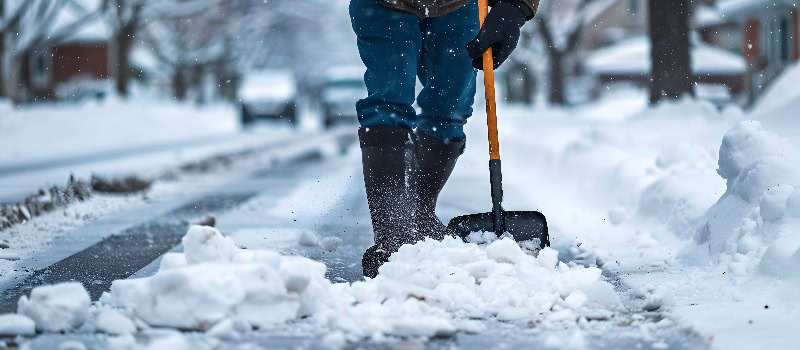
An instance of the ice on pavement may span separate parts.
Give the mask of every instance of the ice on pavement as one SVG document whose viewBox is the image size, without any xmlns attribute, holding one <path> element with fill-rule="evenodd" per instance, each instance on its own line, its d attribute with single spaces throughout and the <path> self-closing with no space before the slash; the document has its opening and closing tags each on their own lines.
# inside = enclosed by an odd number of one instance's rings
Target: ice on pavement
<svg viewBox="0 0 800 350">
<path fill-rule="evenodd" d="M 478 331 L 483 327 L 475 319 L 496 318 L 502 320 L 534 320 L 547 323 L 576 322 L 580 315 L 619 312 L 622 307 L 611 285 L 601 277 L 601 271 L 595 267 L 569 266 L 558 261 L 558 252 L 547 247 L 536 257 L 526 254 L 515 241 L 505 238 L 483 245 L 448 238 L 441 242 L 432 240 L 404 246 L 382 267 L 377 278 L 359 282 L 333 284 L 325 278 L 326 265 L 303 257 L 282 255 L 274 251 L 237 248 L 232 240 L 211 227 L 192 226 L 183 239 L 184 252 L 166 255 L 158 272 L 151 277 L 115 281 L 110 290 L 90 311 L 88 295 L 80 284 L 74 283 L 34 288 L 30 298 L 21 298 L 19 312 L 32 318 L 40 330 L 55 331 L 77 329 L 91 315 L 96 330 L 113 334 L 128 334 L 135 331 L 134 320 L 141 320 L 149 326 L 199 330 L 215 337 L 222 337 L 253 328 L 265 329 L 288 322 L 304 322 L 349 340 L 390 336 L 434 336 L 451 334 L 459 330 Z"/>
</svg>

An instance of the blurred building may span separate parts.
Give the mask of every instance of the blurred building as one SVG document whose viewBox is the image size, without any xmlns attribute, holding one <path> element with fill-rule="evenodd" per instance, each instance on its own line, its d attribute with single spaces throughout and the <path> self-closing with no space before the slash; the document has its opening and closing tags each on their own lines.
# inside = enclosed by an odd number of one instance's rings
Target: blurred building
<svg viewBox="0 0 800 350">
<path fill-rule="evenodd" d="M 790 62 L 797 59 L 798 42 L 800 35 L 798 29 L 797 7 L 788 0 L 700 0 L 692 2 L 692 19 L 690 24 L 697 34 L 691 37 L 693 78 L 698 87 L 697 91 L 699 96 L 720 100 L 756 95 L 772 77 L 776 75 Z M 623 83 L 645 88 L 649 86 L 651 69 L 650 54 L 648 0 L 593 0 L 588 3 L 583 28 L 581 50 L 583 71 L 596 82 L 596 92 L 611 84 Z"/>
<path fill-rule="evenodd" d="M 99 11 L 101 0 L 80 0 L 80 6 L 63 6 L 43 19 L 32 14 L 22 19 L 30 22 L 22 33 L 30 43 L 29 47 L 20 52 L 15 52 L 8 66 L 8 73 L 4 78 L 10 80 L 5 83 L 10 97 L 19 102 L 61 99 L 79 99 L 105 93 L 107 89 L 108 79 L 111 75 L 110 53 L 111 31 L 103 16 L 98 12 L 87 14 L 87 9 Z M 36 27 L 34 32 L 30 27 Z"/>
<path fill-rule="evenodd" d="M 747 63 L 746 86 L 751 102 L 779 75 L 789 66 L 800 60 L 800 4 L 795 0 L 719 0 L 714 6 L 703 9 L 703 15 L 699 11 L 695 15 L 695 26 L 707 42 L 743 55 Z"/>
</svg>

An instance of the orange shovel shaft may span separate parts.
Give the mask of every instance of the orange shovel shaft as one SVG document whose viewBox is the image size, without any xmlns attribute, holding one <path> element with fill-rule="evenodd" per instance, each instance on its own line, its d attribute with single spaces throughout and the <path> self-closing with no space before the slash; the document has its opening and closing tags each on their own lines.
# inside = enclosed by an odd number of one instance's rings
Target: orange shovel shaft
<svg viewBox="0 0 800 350">
<path fill-rule="evenodd" d="M 490 48 L 483 53 L 483 66 L 485 94 L 487 118 L 490 160 L 499 160 L 500 156 L 498 135 L 495 92 L 493 58 L 492 48 Z M 488 14 L 488 0 L 478 0 L 480 24 L 482 28 L 485 19 Z"/>
</svg>

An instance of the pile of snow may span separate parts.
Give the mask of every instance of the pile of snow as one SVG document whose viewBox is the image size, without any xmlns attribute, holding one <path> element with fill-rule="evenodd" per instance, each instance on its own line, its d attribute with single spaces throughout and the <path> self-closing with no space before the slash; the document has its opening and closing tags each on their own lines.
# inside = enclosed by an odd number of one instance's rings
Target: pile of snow
<svg viewBox="0 0 800 350">
<path fill-rule="evenodd" d="M 764 275 L 781 277 L 800 272 L 800 152 L 790 141 L 763 129 L 760 123 L 755 121 L 743 121 L 726 134 L 719 152 L 719 165 L 718 174 L 727 181 L 727 191 L 707 212 L 704 224 L 700 226 L 695 236 L 696 244 L 684 253 L 684 257 L 692 262 L 701 264 L 714 263 L 727 263 L 727 270 L 733 277 L 745 277 L 755 270 Z"/>
<path fill-rule="evenodd" d="M 369 337 L 376 341 L 391 336 L 413 336 L 426 337 L 448 335 L 461 330 L 479 332 L 483 326 L 473 319 L 496 318 L 502 320 L 536 320 L 546 324 L 575 323 L 582 318 L 608 318 L 623 308 L 611 285 L 602 279 L 600 268 L 559 263 L 557 251 L 546 248 L 535 257 L 527 254 L 514 240 L 504 238 L 481 245 L 450 238 L 443 241 L 427 240 L 414 245 L 403 246 L 380 270 L 379 277 L 360 282 L 333 284 L 325 278 L 326 265 L 302 257 L 287 256 L 271 251 L 238 248 L 230 238 L 211 227 L 192 226 L 183 239 L 184 252 L 165 254 L 158 272 L 151 277 L 116 281 L 99 302 L 90 307 L 88 296 L 80 284 L 73 283 L 35 288 L 30 298 L 21 298 L 19 313 L 30 317 L 41 331 L 93 330 L 114 334 L 128 334 L 151 327 L 165 327 L 203 331 L 214 337 L 226 337 L 256 328 L 267 328 L 290 322 L 306 322 L 314 328 L 326 331 L 326 340 L 341 342 Z M 15 334 L 30 334 L 26 327 Z"/>
<path fill-rule="evenodd" d="M 601 271 L 595 267 L 569 266 L 558 262 L 556 250 L 545 249 L 537 257 L 529 256 L 511 239 L 498 240 L 485 246 L 449 239 L 442 242 L 428 241 L 402 247 L 381 269 L 376 279 L 350 284 L 331 284 L 325 277 L 325 265 L 300 257 L 284 256 L 271 251 L 238 249 L 230 238 L 225 238 L 214 228 L 193 226 L 183 239 L 185 253 L 172 253 L 166 256 L 158 273 L 150 278 L 115 281 L 107 301 L 113 306 L 130 310 L 134 316 L 152 325 L 201 330 L 213 330 L 223 324 L 244 324 L 248 327 L 264 328 L 307 316 L 316 325 L 345 334 L 348 338 L 355 339 L 374 335 L 429 336 L 444 335 L 476 326 L 467 319 L 494 317 L 505 320 L 529 319 L 547 315 L 575 321 L 581 313 L 600 310 L 606 317 L 621 307 L 611 285 L 601 279 Z"/>
</svg>

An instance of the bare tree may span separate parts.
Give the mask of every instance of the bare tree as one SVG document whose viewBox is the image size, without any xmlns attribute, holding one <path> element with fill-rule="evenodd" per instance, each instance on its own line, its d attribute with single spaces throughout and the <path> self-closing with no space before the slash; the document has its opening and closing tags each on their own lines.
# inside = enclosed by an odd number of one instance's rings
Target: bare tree
<svg viewBox="0 0 800 350">
<path fill-rule="evenodd" d="M 651 42 L 652 78 L 650 93 L 650 103 L 656 103 L 665 98 L 674 99 L 684 94 L 693 94 L 692 76 L 690 52 L 689 23 L 690 0 L 649 0 L 649 21 Z"/>
<path fill-rule="evenodd" d="M 8 80 L 15 74 L 24 58 L 34 50 L 53 45 L 67 38 L 101 15 L 100 8 L 86 8 L 82 2 L 74 0 L 26 0 L 10 1 L 2 0 L 4 16 L 0 28 L 0 35 L 3 39 L 0 48 L 0 61 L 5 62 L 8 70 L 2 71 L 2 78 Z M 78 16 L 73 21 L 55 24 L 60 12 L 68 9 Z M 5 94 L 10 95 L 11 91 L 5 90 Z M 19 99 L 20 96 L 13 96 Z"/>
<path fill-rule="evenodd" d="M 588 0 L 562 1 L 552 0 L 550 1 L 542 1 L 539 12 L 536 17 L 536 29 L 544 42 L 544 48 L 549 59 L 549 70 L 548 77 L 550 94 L 549 99 L 550 103 L 556 105 L 567 104 L 565 86 L 565 69 L 564 65 L 568 58 L 577 49 L 581 39 L 581 30 L 584 25 Z M 558 15 L 553 14 L 557 6 L 559 10 Z"/>
<path fill-rule="evenodd" d="M 192 88 L 202 85 L 200 81 L 209 75 L 217 81 L 218 94 L 229 99 L 234 98 L 237 84 L 242 73 L 255 67 L 291 67 L 302 76 L 324 60 L 328 45 L 323 28 L 326 8 L 330 6 L 331 1 L 319 0 L 275 0 L 267 2 L 260 0 L 195 0 L 194 12 L 185 6 L 188 1 L 180 1 L 182 11 L 162 11 L 156 19 L 150 21 L 142 32 L 143 40 L 149 45 L 170 76 L 170 82 L 174 97 L 180 99 L 187 98 Z M 163 3 L 176 2 L 172 0 Z M 166 4 L 162 9 L 167 10 Z"/>
<path fill-rule="evenodd" d="M 113 35 L 113 65 L 116 81 L 115 87 L 118 93 L 122 96 L 128 96 L 128 87 L 132 72 L 130 62 L 130 53 L 133 46 L 136 35 L 141 26 L 145 21 L 143 14 L 146 4 L 146 0 L 104 0 L 103 7 L 108 14 L 109 21 L 112 27 Z"/>
</svg>

